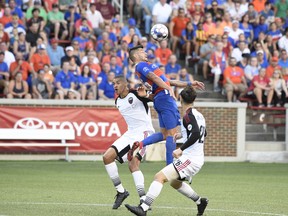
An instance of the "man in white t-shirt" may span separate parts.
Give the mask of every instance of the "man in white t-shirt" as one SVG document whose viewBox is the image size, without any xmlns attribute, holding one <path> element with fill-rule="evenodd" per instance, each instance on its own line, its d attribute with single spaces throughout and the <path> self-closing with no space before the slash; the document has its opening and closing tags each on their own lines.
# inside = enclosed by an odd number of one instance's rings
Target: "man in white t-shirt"
<svg viewBox="0 0 288 216">
<path fill-rule="evenodd" d="M 97 9 L 96 11 L 96 4 L 91 2 L 90 7 L 86 12 L 87 16 L 85 17 L 92 23 L 92 27 L 94 31 L 94 35 L 95 33 L 97 37 L 98 36 L 102 33 L 102 30 L 104 26 L 104 20 L 101 14 Z"/>
<path fill-rule="evenodd" d="M 153 21 L 154 24 L 158 23 L 167 24 L 168 26 L 168 20 L 172 12 L 172 8 L 168 3 L 167 5 L 166 0 L 159 0 L 159 2 L 155 4 L 152 11 Z"/>
<path fill-rule="evenodd" d="M 236 43 L 239 39 L 239 35 L 242 34 L 244 34 L 244 31 L 240 29 L 239 28 L 239 21 L 237 20 L 233 20 L 232 23 L 232 27 L 229 32 L 228 37 L 232 39 L 234 42 L 235 45 Z"/>
</svg>

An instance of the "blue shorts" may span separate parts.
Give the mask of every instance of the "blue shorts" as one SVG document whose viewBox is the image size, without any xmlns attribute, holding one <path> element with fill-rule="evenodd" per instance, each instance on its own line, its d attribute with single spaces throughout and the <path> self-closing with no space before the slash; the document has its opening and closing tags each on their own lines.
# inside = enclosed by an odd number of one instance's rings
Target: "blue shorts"
<svg viewBox="0 0 288 216">
<path fill-rule="evenodd" d="M 155 97 L 154 98 L 154 107 L 158 114 L 159 122 L 160 127 L 169 130 L 177 127 L 177 126 L 181 124 L 180 116 L 176 101 L 172 98 L 167 90 L 160 91 L 162 92 L 157 93 Z"/>
</svg>

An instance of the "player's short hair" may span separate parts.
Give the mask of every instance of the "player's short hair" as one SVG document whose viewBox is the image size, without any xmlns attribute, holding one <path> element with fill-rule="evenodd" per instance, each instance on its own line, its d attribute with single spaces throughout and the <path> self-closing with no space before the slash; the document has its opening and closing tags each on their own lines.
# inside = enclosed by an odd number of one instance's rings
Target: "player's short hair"
<svg viewBox="0 0 288 216">
<path fill-rule="evenodd" d="M 197 93 L 195 89 L 191 86 L 189 86 L 185 87 L 181 92 L 180 95 L 184 103 L 189 104 L 194 102 L 197 96 Z"/>
<path fill-rule="evenodd" d="M 119 79 L 125 81 L 123 82 L 128 82 L 124 75 L 117 75 L 117 77 L 116 75 L 114 79 Z"/>
<path fill-rule="evenodd" d="M 134 47 L 133 46 L 130 50 L 129 48 L 129 57 L 134 63 L 135 59 L 135 56 L 134 56 L 138 49 L 143 48 L 143 46 L 142 45 L 138 45 Z"/>
</svg>

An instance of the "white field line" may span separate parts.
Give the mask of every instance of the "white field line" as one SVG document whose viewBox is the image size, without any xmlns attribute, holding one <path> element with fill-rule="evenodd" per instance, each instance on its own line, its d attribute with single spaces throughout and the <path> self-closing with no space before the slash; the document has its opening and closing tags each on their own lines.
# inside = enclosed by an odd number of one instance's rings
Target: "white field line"
<svg viewBox="0 0 288 216">
<path fill-rule="evenodd" d="M 108 207 L 113 206 L 110 204 L 100 204 L 94 203 L 96 204 L 90 203 L 67 203 L 39 202 L 0 202 L 0 205 L 45 205 L 64 205 L 83 206 L 93 206 L 104 207 Z M 260 215 L 279 216 L 288 216 L 288 215 L 284 214 L 271 213 L 259 212 L 246 211 L 236 210 L 216 209 L 207 208 L 206 211 L 217 212 L 224 212 L 239 213 L 253 215 Z M 181 207 L 177 206 L 178 207 L 168 206 L 153 206 L 153 208 L 166 209 L 185 209 L 189 210 L 194 209 L 196 208 Z M 1 216 L 6 216 L 4 215 L 0 215 Z"/>
</svg>

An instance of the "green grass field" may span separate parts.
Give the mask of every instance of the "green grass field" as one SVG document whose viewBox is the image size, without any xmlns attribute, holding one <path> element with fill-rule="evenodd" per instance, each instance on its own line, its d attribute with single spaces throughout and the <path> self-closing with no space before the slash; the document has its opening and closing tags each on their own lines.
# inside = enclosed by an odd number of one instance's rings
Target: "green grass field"
<svg viewBox="0 0 288 216">
<path fill-rule="evenodd" d="M 101 161 L 97 162 L 80 162 L 48 161 L 16 161 L 1 161 L 0 166 L 0 215 L 11 216 L 56 216 L 60 215 L 74 216 L 79 215 L 88 216 L 92 215 L 103 216 L 118 216 L 131 215 L 123 205 L 117 210 L 111 209 L 116 193 Z M 195 177 L 192 184 L 194 189 L 201 195 L 208 197 L 210 201 L 205 214 L 209 216 L 264 215 L 278 216 L 288 215 L 288 164 L 228 163 L 206 163 L 200 172 Z M 174 190 L 167 183 L 158 198 L 152 206 L 153 210 L 148 215 L 160 216 L 189 215 L 196 215 L 196 205 Z M 127 164 L 119 165 L 120 176 L 123 184 L 131 195 L 123 202 L 137 205 L 139 201 L 132 178 L 128 170 Z M 163 167 L 164 163 L 151 163 L 145 162 L 141 166 L 144 173 L 147 189 L 153 179 L 154 174 Z"/>
</svg>

